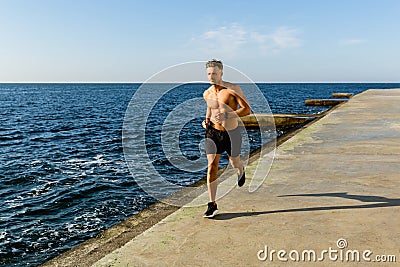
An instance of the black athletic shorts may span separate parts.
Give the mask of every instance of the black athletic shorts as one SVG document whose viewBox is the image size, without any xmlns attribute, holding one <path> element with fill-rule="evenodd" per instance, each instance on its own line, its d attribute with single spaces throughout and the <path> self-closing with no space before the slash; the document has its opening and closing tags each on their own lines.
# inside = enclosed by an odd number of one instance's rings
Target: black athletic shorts
<svg viewBox="0 0 400 267">
<path fill-rule="evenodd" d="M 206 137 L 205 146 L 207 154 L 221 154 L 226 151 L 230 157 L 235 157 L 240 155 L 242 140 L 240 126 L 233 130 L 225 131 L 218 130 L 210 126 L 206 130 L 205 139 Z"/>
</svg>

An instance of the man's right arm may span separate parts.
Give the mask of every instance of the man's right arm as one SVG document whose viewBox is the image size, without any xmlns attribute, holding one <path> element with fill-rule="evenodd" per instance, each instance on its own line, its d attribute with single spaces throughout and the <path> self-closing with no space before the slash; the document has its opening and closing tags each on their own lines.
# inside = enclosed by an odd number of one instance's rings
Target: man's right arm
<svg viewBox="0 0 400 267">
<path fill-rule="evenodd" d="M 211 118 L 211 110 L 208 106 L 207 108 L 206 115 L 206 121 L 208 122 Z"/>
<path fill-rule="evenodd" d="M 205 128 L 209 127 L 208 126 L 209 121 L 210 123 L 211 117 L 211 110 L 207 103 L 207 100 L 209 92 L 207 89 L 203 94 L 204 100 L 206 101 L 207 107 L 206 113 L 205 124 Z"/>
</svg>

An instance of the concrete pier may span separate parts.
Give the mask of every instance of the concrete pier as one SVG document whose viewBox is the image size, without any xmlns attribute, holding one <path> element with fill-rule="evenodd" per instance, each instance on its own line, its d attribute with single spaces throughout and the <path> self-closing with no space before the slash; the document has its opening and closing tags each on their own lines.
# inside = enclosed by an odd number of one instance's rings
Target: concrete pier
<svg viewBox="0 0 400 267">
<path fill-rule="evenodd" d="M 300 125 L 315 119 L 319 115 L 307 114 L 250 114 L 252 115 L 245 116 L 240 118 L 246 128 L 269 127 L 274 126 L 278 129 L 285 129 Z"/>
<path fill-rule="evenodd" d="M 201 218 L 206 206 L 179 209 L 117 249 L 101 258 L 98 254 L 89 262 L 94 263 L 80 266 L 364 266 L 398 266 L 400 258 L 400 89 L 385 90 L 369 90 L 353 97 L 347 102 L 320 119 L 308 125 L 276 149 L 275 158 L 265 182 L 257 191 L 249 194 L 247 186 L 256 168 L 269 168 L 266 155 L 248 165 L 246 171 L 248 179 L 244 187 L 235 189 L 217 202 L 220 212 L 214 219 Z M 76 266 L 60 259 L 51 266 Z M 207 204 L 207 192 L 194 199 Z M 235 182 L 236 176 L 231 177 L 220 184 Z M 91 255 L 83 255 L 87 260 Z M 104 249 L 98 246 L 97 250 Z"/>
<path fill-rule="evenodd" d="M 308 99 L 305 101 L 305 105 L 308 106 L 334 106 L 348 101 L 348 99 Z"/>
<path fill-rule="evenodd" d="M 353 97 L 354 94 L 350 93 L 333 93 L 332 96 L 334 98 L 349 98 Z"/>
</svg>

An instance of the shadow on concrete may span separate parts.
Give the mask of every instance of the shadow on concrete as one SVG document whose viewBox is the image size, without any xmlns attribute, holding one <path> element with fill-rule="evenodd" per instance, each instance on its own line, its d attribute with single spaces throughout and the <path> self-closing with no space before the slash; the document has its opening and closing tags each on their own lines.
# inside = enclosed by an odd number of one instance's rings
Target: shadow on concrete
<svg viewBox="0 0 400 267">
<path fill-rule="evenodd" d="M 394 199 L 378 196 L 356 195 L 352 195 L 345 192 L 341 192 L 339 193 L 331 193 L 309 194 L 304 194 L 282 195 L 277 197 L 332 197 L 349 199 L 356 200 L 360 201 L 365 203 L 374 202 L 373 204 L 351 205 L 329 206 L 324 206 L 304 208 L 287 209 L 279 210 L 263 211 L 249 212 L 227 213 L 221 213 L 213 219 L 218 220 L 227 220 L 242 217 L 255 216 L 271 214 L 280 213 L 303 212 L 317 211 L 336 210 L 359 209 L 377 208 L 390 207 L 400 206 L 400 198 Z"/>
</svg>

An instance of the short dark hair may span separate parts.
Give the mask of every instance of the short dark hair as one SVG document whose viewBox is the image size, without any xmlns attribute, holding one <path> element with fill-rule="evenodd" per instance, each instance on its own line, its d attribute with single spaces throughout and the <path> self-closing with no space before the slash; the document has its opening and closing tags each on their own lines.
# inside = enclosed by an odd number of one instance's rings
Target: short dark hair
<svg viewBox="0 0 400 267">
<path fill-rule="evenodd" d="M 223 63 L 219 60 L 213 59 L 209 61 L 206 64 L 206 68 L 211 67 L 217 67 L 221 70 L 223 70 Z"/>
</svg>

